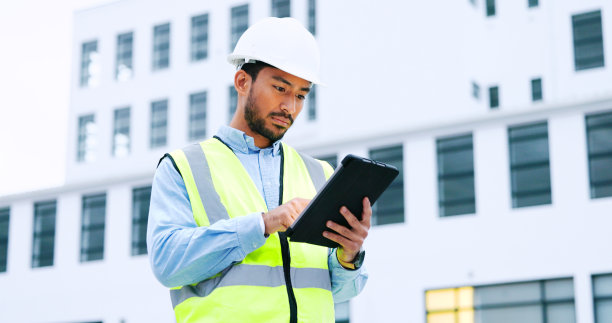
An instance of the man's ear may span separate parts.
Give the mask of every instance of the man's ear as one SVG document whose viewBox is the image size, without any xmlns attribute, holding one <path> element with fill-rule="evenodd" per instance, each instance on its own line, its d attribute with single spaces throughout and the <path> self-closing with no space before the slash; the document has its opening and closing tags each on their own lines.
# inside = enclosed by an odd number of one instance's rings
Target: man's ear
<svg viewBox="0 0 612 323">
<path fill-rule="evenodd" d="M 240 96 L 248 96 L 248 94 L 252 85 L 252 80 L 250 75 L 243 70 L 242 69 L 237 71 L 234 78 L 234 82 L 235 88 L 237 92 Z"/>
</svg>

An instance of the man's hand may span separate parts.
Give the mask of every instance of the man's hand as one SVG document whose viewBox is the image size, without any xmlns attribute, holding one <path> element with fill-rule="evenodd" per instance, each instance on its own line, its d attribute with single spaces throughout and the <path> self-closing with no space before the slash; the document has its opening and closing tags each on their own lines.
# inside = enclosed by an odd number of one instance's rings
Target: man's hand
<svg viewBox="0 0 612 323">
<path fill-rule="evenodd" d="M 268 235 L 272 234 L 278 231 L 285 231 L 295 220 L 310 201 L 309 199 L 295 198 L 266 213 L 262 214 L 265 226 L 265 234 Z"/>
<path fill-rule="evenodd" d="M 324 231 L 323 236 L 333 241 L 337 242 L 340 246 L 337 251 L 338 260 L 348 263 L 352 263 L 354 259 L 360 250 L 363 243 L 368 234 L 371 224 L 372 208 L 369 200 L 367 197 L 363 199 L 363 207 L 362 220 L 360 221 L 344 206 L 340 209 L 340 213 L 344 216 L 351 228 L 348 228 L 331 221 L 326 222 L 328 227 L 336 232 Z"/>
</svg>

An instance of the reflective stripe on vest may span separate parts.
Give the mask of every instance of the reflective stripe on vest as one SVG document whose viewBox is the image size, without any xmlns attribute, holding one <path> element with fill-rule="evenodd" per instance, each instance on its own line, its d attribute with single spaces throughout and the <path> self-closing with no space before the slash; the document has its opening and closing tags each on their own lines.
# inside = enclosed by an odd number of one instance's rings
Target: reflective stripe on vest
<svg viewBox="0 0 612 323">
<path fill-rule="evenodd" d="M 206 192 L 206 194 L 200 194 L 201 201 L 205 210 L 206 210 L 209 222 L 211 224 L 223 219 L 228 219 L 230 218 L 226 209 L 223 205 L 217 192 L 214 187 L 208 163 L 200 144 L 192 144 L 183 149 L 184 152 L 192 172 L 195 184 L 197 188 L 198 192 Z"/>
<path fill-rule="evenodd" d="M 303 161 L 309 173 L 316 190 L 318 191 L 321 190 L 325 183 L 326 179 L 323 167 L 319 162 L 310 156 L 299 153 L 299 154 Z"/>
<path fill-rule="evenodd" d="M 184 286 L 179 289 L 171 289 L 171 294 L 172 306 L 174 307 L 190 297 L 204 297 L 209 295 L 216 287 L 233 286 L 252 286 L 275 287 L 286 285 L 282 266 L 273 267 L 258 265 L 242 265 L 232 266 L 223 271 L 219 276 L 203 281 L 195 285 Z M 291 276 L 300 278 L 292 280 L 293 288 L 317 288 L 330 290 L 331 282 L 328 270 L 316 268 L 291 268 Z"/>
<path fill-rule="evenodd" d="M 177 322 L 289 322 L 289 309 L 279 237 L 276 232 L 268 237 L 265 244 L 249 254 L 239 263 L 231 266 L 214 276 L 196 284 L 171 289 L 171 297 L 176 316 Z M 268 212 L 266 204 L 242 163 L 230 149 L 217 139 L 210 139 L 203 142 L 169 153 L 185 182 L 195 220 L 199 226 L 207 226 L 223 219 L 229 219 L 257 212 Z M 291 282 L 298 306 L 298 322 L 333 322 L 334 318 L 330 276 L 327 264 L 328 255 L 327 248 L 301 243 L 289 242 L 291 257 L 290 270 Z M 300 154 L 292 148 L 283 144 L 282 185 L 282 204 L 296 197 L 312 198 L 334 171 L 328 164 Z"/>
</svg>

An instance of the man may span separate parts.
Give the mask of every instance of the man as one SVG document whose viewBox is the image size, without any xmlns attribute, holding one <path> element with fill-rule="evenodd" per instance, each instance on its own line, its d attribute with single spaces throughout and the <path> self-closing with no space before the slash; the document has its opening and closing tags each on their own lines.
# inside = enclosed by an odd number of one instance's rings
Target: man
<svg viewBox="0 0 612 323">
<path fill-rule="evenodd" d="M 330 230 L 323 235 L 340 244 L 340 248 L 331 250 L 319 246 L 291 242 L 284 233 L 316 193 L 315 183 L 323 183 L 333 171 L 330 165 L 301 154 L 280 141 L 299 114 L 312 83 L 318 83 L 319 53 L 315 38 L 294 18 L 267 18 L 252 26 L 243 34 L 229 58 L 238 68 L 233 80 L 238 94 L 237 109 L 229 127 L 222 127 L 214 138 L 184 148 L 165 155 L 158 166 L 153 183 L 147 238 L 150 260 L 154 273 L 161 283 L 171 288 L 171 298 L 177 322 L 334 322 L 333 303 L 347 300 L 360 293 L 368 277 L 361 264 L 365 253 L 360 249 L 370 227 L 371 209 L 368 199 L 364 199 L 361 222 L 344 207 L 340 210 L 352 227 L 346 228 L 332 222 L 328 223 Z"/>
</svg>

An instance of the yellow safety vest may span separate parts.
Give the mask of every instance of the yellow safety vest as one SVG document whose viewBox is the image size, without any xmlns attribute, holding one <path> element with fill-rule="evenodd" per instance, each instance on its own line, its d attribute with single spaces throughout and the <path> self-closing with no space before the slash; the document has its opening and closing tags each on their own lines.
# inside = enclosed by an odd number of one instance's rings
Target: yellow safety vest
<svg viewBox="0 0 612 323">
<path fill-rule="evenodd" d="M 330 275 L 328 268 L 328 248 L 290 241 L 282 234 L 276 233 L 269 236 L 265 244 L 245 257 L 241 262 L 230 266 L 214 276 L 196 284 L 172 288 L 170 292 L 177 322 L 328 322 L 334 322 L 334 311 Z M 208 226 L 220 220 L 242 216 L 256 212 L 268 212 L 266 204 L 246 170 L 232 150 L 216 137 L 172 152 L 166 155 L 172 158 L 184 181 L 195 220 L 198 226 Z M 289 146 L 282 144 L 281 171 L 281 202 L 284 203 L 296 197 L 312 198 L 333 172 L 329 164 L 299 153 Z"/>
</svg>

